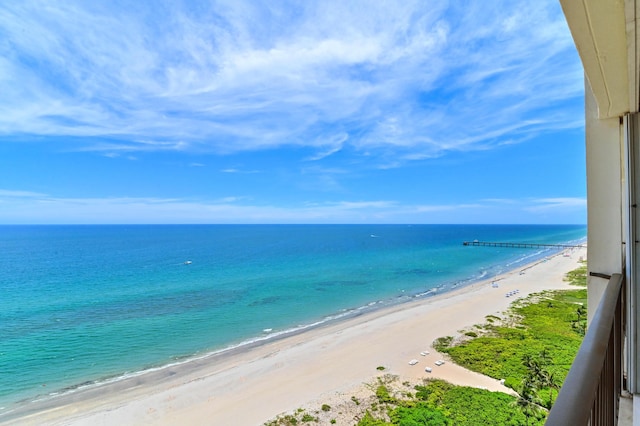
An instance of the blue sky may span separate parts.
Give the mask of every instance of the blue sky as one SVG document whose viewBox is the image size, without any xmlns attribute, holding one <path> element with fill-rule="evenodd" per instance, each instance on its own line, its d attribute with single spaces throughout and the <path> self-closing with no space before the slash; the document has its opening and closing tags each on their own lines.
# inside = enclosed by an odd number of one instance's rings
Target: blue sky
<svg viewBox="0 0 640 426">
<path fill-rule="evenodd" d="M 0 12 L 0 223 L 586 223 L 583 84 L 582 68 L 558 1 L 268 1 L 26 1 L 3 2 Z"/>
</svg>

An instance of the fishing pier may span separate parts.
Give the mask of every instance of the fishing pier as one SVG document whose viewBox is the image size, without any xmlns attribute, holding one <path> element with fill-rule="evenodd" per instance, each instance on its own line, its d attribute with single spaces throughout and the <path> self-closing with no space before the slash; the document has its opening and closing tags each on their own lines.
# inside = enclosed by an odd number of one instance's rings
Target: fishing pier
<svg viewBox="0 0 640 426">
<path fill-rule="evenodd" d="M 474 246 L 495 247 L 518 248 L 557 248 L 561 249 L 574 248 L 583 248 L 583 245 L 552 244 L 525 243 L 505 242 L 495 242 L 473 241 L 466 241 L 462 243 L 465 246 Z"/>
</svg>

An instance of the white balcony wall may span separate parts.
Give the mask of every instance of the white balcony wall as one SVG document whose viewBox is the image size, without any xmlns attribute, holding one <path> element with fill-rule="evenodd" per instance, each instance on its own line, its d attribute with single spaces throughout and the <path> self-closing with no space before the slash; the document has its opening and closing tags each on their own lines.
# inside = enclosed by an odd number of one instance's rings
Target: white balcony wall
<svg viewBox="0 0 640 426">
<path fill-rule="evenodd" d="M 587 171 L 588 221 L 588 270 L 592 272 L 608 274 L 619 273 L 624 262 L 623 227 L 623 191 L 624 185 L 623 128 L 618 117 L 606 119 L 598 118 L 598 106 L 588 82 L 585 83 L 585 100 Z M 602 296 L 607 279 L 589 276 L 588 281 L 588 319 L 590 320 Z"/>
</svg>

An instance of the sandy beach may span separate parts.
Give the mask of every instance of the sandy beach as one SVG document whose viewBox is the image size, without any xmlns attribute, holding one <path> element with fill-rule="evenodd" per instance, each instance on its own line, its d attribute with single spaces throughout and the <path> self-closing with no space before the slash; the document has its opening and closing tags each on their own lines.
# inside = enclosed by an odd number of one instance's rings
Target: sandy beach
<svg viewBox="0 0 640 426">
<path fill-rule="evenodd" d="M 32 412 L 22 413 L 20 418 L 9 420 L 11 424 L 98 425 L 133 425 L 142 424 L 165 425 L 187 424 L 232 425 L 260 425 L 282 413 L 290 412 L 299 407 L 316 407 L 354 391 L 377 376 L 388 372 L 410 380 L 434 376 L 454 383 L 510 392 L 496 380 L 474 373 L 448 362 L 441 366 L 435 366 L 434 362 L 443 357 L 430 347 L 437 337 L 458 334 L 459 330 L 484 322 L 485 316 L 503 313 L 516 298 L 547 289 L 564 289 L 570 287 L 563 279 L 565 273 L 579 266 L 579 258 L 586 258 L 586 249 L 575 249 L 486 281 L 443 294 L 383 309 L 230 354 L 219 355 L 160 370 L 114 383 L 86 389 L 33 405 Z M 516 296 L 506 297 L 507 293 L 519 290 Z M 408 365 L 411 359 L 419 360 L 416 365 Z M 425 373 L 426 366 L 432 367 L 432 373 Z M 377 366 L 385 366 L 383 373 L 377 370 Z"/>
</svg>

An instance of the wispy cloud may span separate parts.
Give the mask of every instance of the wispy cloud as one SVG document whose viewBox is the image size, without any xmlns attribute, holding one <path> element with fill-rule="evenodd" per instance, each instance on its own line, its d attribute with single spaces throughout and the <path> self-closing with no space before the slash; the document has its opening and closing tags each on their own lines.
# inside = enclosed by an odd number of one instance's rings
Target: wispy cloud
<svg viewBox="0 0 640 426">
<path fill-rule="evenodd" d="M 45 194 L 29 191 L 16 190 L 12 190 L 0 189 L 0 197 L 5 198 L 35 198 L 46 197 Z"/>
<path fill-rule="evenodd" d="M 549 198 L 533 199 L 531 204 L 527 209 L 533 212 L 549 212 L 561 210 L 585 210 L 587 205 L 587 200 L 584 198 L 579 198 L 567 197 L 565 198 Z"/>
<path fill-rule="evenodd" d="M 545 223 L 540 211 L 556 213 L 550 217 L 551 223 L 575 223 L 576 210 L 584 210 L 585 200 L 577 198 L 502 200 L 480 200 L 468 203 L 438 204 L 408 204 L 393 200 L 377 200 L 309 202 L 285 206 L 257 204 L 248 196 L 230 196 L 214 200 L 141 197 L 74 198 L 60 197 L 25 191 L 0 189 L 0 223 L 212 223 L 478 223 L 478 212 L 483 211 L 482 217 L 491 219 L 490 223 Z"/>
<path fill-rule="evenodd" d="M 258 170 L 248 170 L 237 168 L 224 168 L 226 169 L 222 169 L 219 171 L 223 173 L 238 174 L 253 174 L 260 173 L 260 171 Z"/>
<path fill-rule="evenodd" d="M 587 203 L 586 198 L 576 197 L 535 198 L 530 197 L 526 198 L 500 198 L 484 199 L 480 201 L 483 205 L 491 205 L 502 206 L 505 208 L 510 208 L 515 207 L 522 208 L 528 211 L 536 212 L 557 210 L 566 209 L 578 209 L 582 210 L 586 209 Z"/>
<path fill-rule="evenodd" d="M 332 136 L 327 140 L 319 145 L 327 147 L 306 159 L 310 161 L 315 161 L 320 160 L 340 151 L 343 147 L 344 143 L 349 139 L 348 133 L 343 132 Z"/>
<path fill-rule="evenodd" d="M 316 162 L 343 151 L 366 157 L 370 165 L 389 168 L 408 160 L 428 158 L 450 151 L 489 149 L 497 145 L 521 141 L 540 133 L 582 126 L 580 65 L 557 2 L 494 1 L 489 8 L 484 2 L 411 1 L 403 2 L 334 1 L 322 2 L 182 2 L 176 1 L 136 3 L 136 7 L 82 1 L 52 2 L 34 0 L 6 3 L 0 9 L 0 126 L 0 138 L 20 135 L 72 137 L 76 149 L 113 153 L 164 150 L 225 153 L 292 146 L 309 147 L 316 152 L 302 158 Z"/>
</svg>

